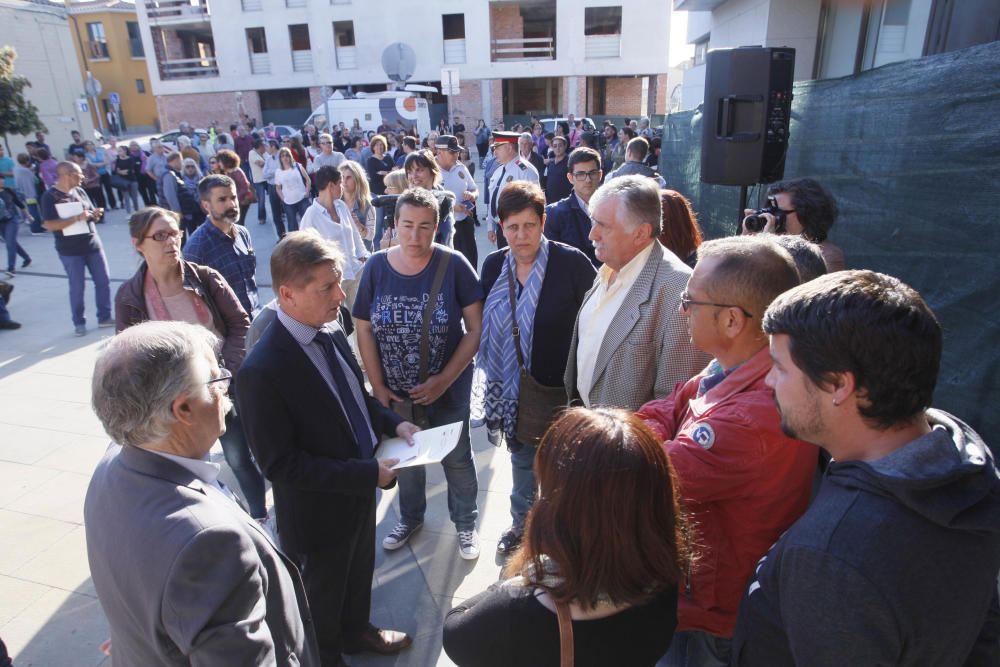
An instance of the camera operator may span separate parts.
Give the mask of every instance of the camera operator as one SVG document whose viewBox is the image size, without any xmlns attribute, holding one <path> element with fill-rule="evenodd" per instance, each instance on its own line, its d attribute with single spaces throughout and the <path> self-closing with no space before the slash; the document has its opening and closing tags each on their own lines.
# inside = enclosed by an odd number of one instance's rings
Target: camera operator
<svg viewBox="0 0 1000 667">
<path fill-rule="evenodd" d="M 830 272 L 844 270 L 846 266 L 842 250 L 828 239 L 828 234 L 838 215 L 838 208 L 835 200 L 826 188 L 812 178 L 801 178 L 772 184 L 768 190 L 768 206 L 759 210 L 745 209 L 741 234 L 750 235 L 762 232 L 798 235 L 817 245 Z"/>
</svg>

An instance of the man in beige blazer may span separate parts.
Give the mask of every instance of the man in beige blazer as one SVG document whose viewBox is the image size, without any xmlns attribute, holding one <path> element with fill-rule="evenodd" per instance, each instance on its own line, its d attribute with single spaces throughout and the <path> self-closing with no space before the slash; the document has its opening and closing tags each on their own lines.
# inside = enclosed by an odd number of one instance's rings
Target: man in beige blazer
<svg viewBox="0 0 1000 667">
<path fill-rule="evenodd" d="M 657 181 L 643 176 L 624 176 L 604 185 L 591 197 L 590 210 L 593 223 L 589 237 L 595 247 L 597 259 L 604 264 L 577 317 L 564 381 L 571 401 L 580 401 L 587 406 L 614 406 L 635 410 L 648 401 L 668 395 L 677 383 L 686 381 L 709 362 L 708 356 L 694 348 L 678 307 L 691 272 L 690 268 L 657 241 L 661 228 L 662 211 Z"/>
</svg>

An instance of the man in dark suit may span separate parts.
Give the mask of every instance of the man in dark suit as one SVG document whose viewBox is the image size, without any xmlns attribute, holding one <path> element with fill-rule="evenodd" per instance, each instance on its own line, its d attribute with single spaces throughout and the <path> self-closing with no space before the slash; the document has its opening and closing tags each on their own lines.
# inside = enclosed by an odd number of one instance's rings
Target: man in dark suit
<svg viewBox="0 0 1000 667">
<path fill-rule="evenodd" d="M 282 554 L 218 479 L 219 468 L 207 456 L 225 426 L 225 416 L 232 404 L 225 395 L 232 376 L 216 361 L 219 342 L 206 328 L 182 322 L 144 322 L 118 334 L 101 354 L 95 368 L 92 391 L 94 409 L 114 443 L 96 469 L 87 492 L 84 509 L 89 563 L 94 586 L 109 623 L 115 664 L 161 667 L 188 665 L 320 665 L 319 651 L 297 565 Z"/>
<path fill-rule="evenodd" d="M 368 650 L 393 654 L 412 643 L 405 633 L 375 628 L 369 621 L 374 562 L 376 487 L 388 488 L 395 484 L 394 460 L 377 461 L 372 455 L 380 434 L 398 435 L 411 441 L 418 428 L 384 407 L 365 391 L 362 375 L 342 328 L 334 321 L 346 296 L 340 285 L 343 257 L 337 247 L 311 230 L 288 233 L 271 254 L 271 278 L 278 301 L 277 316 L 245 360 L 238 374 L 238 403 L 252 451 L 263 472 L 272 484 L 281 543 L 300 564 L 319 640 L 322 663 L 325 667 L 344 665 L 342 654 Z"/>
<path fill-rule="evenodd" d="M 590 240 L 591 222 L 588 208 L 591 197 L 600 185 L 603 174 L 600 155 L 591 148 L 582 147 L 574 150 L 569 156 L 567 166 L 567 177 L 573 187 L 573 192 L 567 197 L 546 207 L 546 219 L 544 231 L 546 238 L 573 246 L 585 254 L 598 269 L 602 263 L 596 257 L 594 245 Z"/>
</svg>

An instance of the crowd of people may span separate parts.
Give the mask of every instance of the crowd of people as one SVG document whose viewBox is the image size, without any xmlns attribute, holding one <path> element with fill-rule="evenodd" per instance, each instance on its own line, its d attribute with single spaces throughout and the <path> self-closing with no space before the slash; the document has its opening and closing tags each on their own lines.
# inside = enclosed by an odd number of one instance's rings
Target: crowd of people
<svg viewBox="0 0 1000 667">
<path fill-rule="evenodd" d="M 496 539 L 505 564 L 500 582 L 452 609 L 444 625 L 443 648 L 458 665 L 685 665 L 995 664 L 1000 658 L 1000 480 L 988 446 L 966 424 L 930 406 L 943 346 L 940 325 L 916 291 L 888 275 L 845 268 L 843 253 L 828 239 L 838 208 L 827 188 L 807 177 L 771 185 L 768 208 L 750 212 L 740 235 L 704 241 L 691 203 L 649 167 L 650 127 L 605 128 L 603 145 L 572 120 L 552 133 L 492 131 L 482 165 L 463 160 L 464 128 L 442 127 L 421 149 L 415 136 L 311 133 L 283 141 L 234 128 L 232 136 L 190 137 L 169 153 L 160 143 L 131 163 L 153 181 L 135 189 L 147 205 L 130 214 L 129 233 L 143 263 L 111 301 L 107 265 L 96 229 L 110 200 L 91 146 L 44 170 L 52 183 L 35 202 L 69 276 L 75 332 L 84 334 L 83 272 L 95 279 L 99 325 L 117 329 L 94 369 L 92 406 L 114 443 L 94 474 L 84 508 L 93 583 L 111 626 L 110 652 L 125 664 L 345 664 L 344 655 L 365 651 L 394 654 L 413 643 L 407 634 L 371 624 L 377 489 L 398 488 L 399 520 L 380 542 L 388 553 L 441 534 L 419 534 L 427 509 L 426 468 L 379 457 L 379 441 L 459 422 L 458 444 L 442 460 L 457 557 L 479 558 L 478 477 L 470 436 L 476 426 L 511 453 L 510 525 Z M 247 211 L 255 202 L 259 223 L 267 223 L 267 200 L 279 242 L 269 258 L 275 300 L 261 304 Z M 480 262 L 475 247 L 476 201 L 485 204 L 488 236 L 498 247 Z M 207 456 L 218 438 L 242 494 L 227 489 Z M 133 158 L 122 146 L 109 178 Z M 274 512 L 265 506 L 265 483 L 273 488 Z M 484 168 L 483 193 L 471 174 Z"/>
</svg>

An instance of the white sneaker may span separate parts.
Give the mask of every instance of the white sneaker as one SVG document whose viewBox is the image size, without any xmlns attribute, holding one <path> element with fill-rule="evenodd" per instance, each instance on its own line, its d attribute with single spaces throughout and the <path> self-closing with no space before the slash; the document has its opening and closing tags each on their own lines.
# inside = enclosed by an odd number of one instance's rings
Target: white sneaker
<svg viewBox="0 0 1000 667">
<path fill-rule="evenodd" d="M 458 531 L 460 557 L 466 560 L 474 560 L 478 558 L 480 554 L 480 541 L 478 533 L 475 529 L 464 531 Z"/>
<path fill-rule="evenodd" d="M 412 535 L 422 527 L 422 523 L 417 524 L 412 526 L 400 520 L 389 534 L 383 540 L 382 544 L 384 549 L 391 551 L 396 550 L 405 545 Z"/>
</svg>

